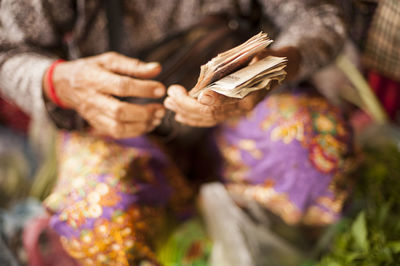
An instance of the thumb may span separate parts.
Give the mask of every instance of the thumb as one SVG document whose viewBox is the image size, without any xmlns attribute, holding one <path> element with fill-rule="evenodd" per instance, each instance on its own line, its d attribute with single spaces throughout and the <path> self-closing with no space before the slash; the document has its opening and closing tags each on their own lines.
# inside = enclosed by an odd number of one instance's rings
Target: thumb
<svg viewBox="0 0 400 266">
<path fill-rule="evenodd" d="M 161 65 L 157 62 L 151 62 L 147 63 L 137 59 L 128 57 L 115 52 L 109 52 L 103 54 L 98 57 L 96 61 L 103 67 L 108 70 L 115 73 L 144 79 L 153 78 L 158 75 L 161 71 Z"/>
<path fill-rule="evenodd" d="M 212 106 L 210 105 L 218 106 L 226 104 L 230 104 L 238 102 L 241 99 L 235 98 L 234 98 L 223 95 L 211 90 L 208 90 L 201 92 L 198 98 L 198 101 L 202 104 Z"/>
</svg>

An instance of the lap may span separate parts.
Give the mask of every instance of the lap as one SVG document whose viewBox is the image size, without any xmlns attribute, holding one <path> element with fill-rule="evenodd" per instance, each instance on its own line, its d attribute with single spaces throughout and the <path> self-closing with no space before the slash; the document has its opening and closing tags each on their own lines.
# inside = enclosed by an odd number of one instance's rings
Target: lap
<svg viewBox="0 0 400 266">
<path fill-rule="evenodd" d="M 45 204 L 53 214 L 51 222 L 53 227 L 61 237 L 62 243 L 69 253 L 83 264 L 106 264 L 110 261 L 121 260 L 121 266 L 143 258 L 154 260 L 154 238 L 158 228 L 162 227 L 166 207 L 171 207 L 177 211 L 182 210 L 192 193 L 178 168 L 160 146 L 147 137 L 143 137 L 116 142 L 75 133 L 62 132 L 58 138 L 59 172 L 58 184 L 51 195 L 46 199 Z M 351 135 L 340 112 L 320 97 L 303 94 L 282 93 L 273 95 L 265 99 L 245 118 L 225 124 L 219 128 L 216 134 L 217 145 L 222 155 L 222 175 L 228 190 L 233 197 L 253 200 L 280 216 L 289 224 L 301 222 L 312 224 L 325 224 L 333 222 L 339 215 L 346 193 L 340 186 L 345 179 L 344 170 L 351 145 Z"/>
<path fill-rule="evenodd" d="M 227 123 L 221 127 L 217 133 L 217 143 L 223 158 L 222 174 L 228 189 L 234 197 L 243 198 L 256 201 L 279 216 L 289 224 L 302 222 L 310 224 L 329 224 L 339 217 L 343 202 L 346 197 L 346 190 L 341 187 L 342 183 L 346 184 L 345 175 L 345 169 L 351 149 L 351 133 L 338 109 L 332 106 L 324 99 L 318 96 L 302 93 L 297 94 L 288 92 L 271 95 L 263 101 L 245 118 Z"/>
<path fill-rule="evenodd" d="M 58 138 L 59 172 L 58 182 L 53 192 L 45 201 L 46 207 L 52 212 L 51 225 L 61 237 L 62 244 L 70 254 L 84 264 L 98 264 L 121 260 L 120 265 L 126 265 L 138 259 L 146 258 L 154 261 L 153 247 L 155 235 L 162 226 L 166 207 L 170 207 L 178 211 L 183 208 L 191 193 L 178 169 L 170 162 L 170 158 L 152 141 L 144 137 L 117 142 L 102 139 L 76 133 L 65 133 L 60 133 Z"/>
</svg>

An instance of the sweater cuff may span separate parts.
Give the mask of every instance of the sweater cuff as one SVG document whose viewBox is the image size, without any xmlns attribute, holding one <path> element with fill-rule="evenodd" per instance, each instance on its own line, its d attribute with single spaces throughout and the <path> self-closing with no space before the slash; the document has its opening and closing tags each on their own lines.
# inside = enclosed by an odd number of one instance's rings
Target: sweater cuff
<svg viewBox="0 0 400 266">
<path fill-rule="evenodd" d="M 56 58 L 48 57 L 34 53 L 21 53 L 8 58 L 2 67 L 0 73 L 0 86 L 5 97 L 15 103 L 25 112 L 31 116 L 31 118 L 37 121 L 49 121 L 49 118 L 54 125 L 62 129 L 72 130 L 76 129 L 81 130 L 87 127 L 87 123 L 74 111 L 60 108 L 45 97 L 42 86 L 44 74 Z"/>
<path fill-rule="evenodd" d="M 42 82 L 44 73 L 54 60 L 54 58 L 44 56 L 33 53 L 24 53 L 10 57 L 3 65 L 0 72 L 1 87 L 5 96 L 18 105 L 21 109 L 32 117 L 32 119 L 38 119 L 42 120 L 47 118 L 46 111 L 43 100 L 43 95 Z"/>
</svg>

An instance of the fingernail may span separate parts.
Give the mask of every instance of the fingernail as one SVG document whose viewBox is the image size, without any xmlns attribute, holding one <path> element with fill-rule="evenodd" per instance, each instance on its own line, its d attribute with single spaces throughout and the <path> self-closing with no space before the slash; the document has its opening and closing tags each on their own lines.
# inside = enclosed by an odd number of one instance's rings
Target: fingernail
<svg viewBox="0 0 400 266">
<path fill-rule="evenodd" d="M 168 97 L 164 102 L 164 106 L 169 109 L 174 109 L 175 105 L 174 100 L 173 102 L 172 98 Z"/>
<path fill-rule="evenodd" d="M 161 109 L 160 109 L 156 111 L 154 115 L 155 115 L 156 118 L 163 118 L 165 114 L 165 110 Z"/>
<path fill-rule="evenodd" d="M 160 64 L 156 62 L 149 62 L 151 63 L 147 63 L 146 66 L 147 69 L 152 69 L 156 68 L 160 66 Z"/>
<path fill-rule="evenodd" d="M 158 97 L 160 97 L 164 95 L 165 93 L 165 89 L 161 87 L 157 88 L 154 90 L 154 95 Z"/>
<path fill-rule="evenodd" d="M 203 93 L 199 99 L 200 103 L 207 105 L 210 105 L 214 103 L 214 98 L 211 96 L 206 94 L 204 95 Z"/>
<path fill-rule="evenodd" d="M 154 126 L 158 126 L 161 122 L 163 120 L 159 119 L 155 119 L 154 121 L 153 119 L 152 125 Z"/>
<path fill-rule="evenodd" d="M 172 85 L 169 87 L 168 94 L 172 96 L 177 97 L 183 96 L 187 94 L 186 89 L 179 85 Z"/>
<path fill-rule="evenodd" d="M 176 92 L 175 91 L 174 86 L 170 86 L 168 89 L 167 94 L 170 96 L 175 97 L 176 96 Z"/>
</svg>

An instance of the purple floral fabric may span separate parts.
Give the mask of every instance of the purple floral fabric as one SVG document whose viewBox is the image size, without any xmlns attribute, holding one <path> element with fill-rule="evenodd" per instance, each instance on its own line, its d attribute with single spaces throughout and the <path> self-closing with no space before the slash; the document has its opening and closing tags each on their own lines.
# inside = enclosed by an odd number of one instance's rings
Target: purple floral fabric
<svg viewBox="0 0 400 266">
<path fill-rule="evenodd" d="M 191 195 L 191 190 L 187 185 L 178 169 L 173 165 L 168 157 L 156 144 L 146 137 L 117 141 L 108 140 L 75 133 L 62 132 L 59 137 L 59 178 L 58 183 L 52 194 L 46 199 L 45 204 L 52 214 L 51 225 L 61 237 L 61 242 L 70 255 L 84 265 L 108 265 L 112 262 L 116 265 L 135 265 L 142 259 L 156 261 L 154 250 L 154 241 L 162 226 L 167 211 L 167 207 L 176 212 L 182 211 Z"/>
<path fill-rule="evenodd" d="M 349 162 L 347 158 L 351 150 L 351 134 L 338 110 L 330 105 L 321 97 L 304 94 L 281 93 L 269 96 L 256 107 L 246 118 L 230 122 L 223 126 L 217 134 L 217 142 L 223 157 L 223 177 L 232 196 L 253 200 L 280 216 L 289 224 L 303 222 L 308 224 L 321 225 L 331 223 L 337 219 L 347 194 L 346 190 L 342 189 L 342 185 L 348 183 L 345 179 L 345 171 Z"/>
<path fill-rule="evenodd" d="M 178 168 L 162 147 L 148 137 L 144 137 L 115 141 L 93 137 L 79 133 L 62 132 L 59 137 L 59 182 L 53 193 L 46 199 L 46 206 L 52 213 L 51 224 L 61 237 L 61 241 L 66 250 L 83 265 L 105 265 L 115 260 L 121 265 L 134 264 L 141 259 L 156 261 L 154 250 L 155 240 L 163 225 L 167 208 L 182 212 L 193 193 Z M 322 98 L 305 94 L 282 93 L 269 96 L 264 100 L 246 117 L 226 123 L 216 131 L 217 146 L 222 155 L 222 174 L 228 190 L 234 198 L 238 197 L 257 202 L 279 216 L 288 224 L 301 223 L 323 225 L 331 223 L 338 218 L 347 193 L 342 185 L 347 183 L 345 172 L 347 157 L 351 149 L 351 134 L 338 110 L 330 105 Z"/>
</svg>

